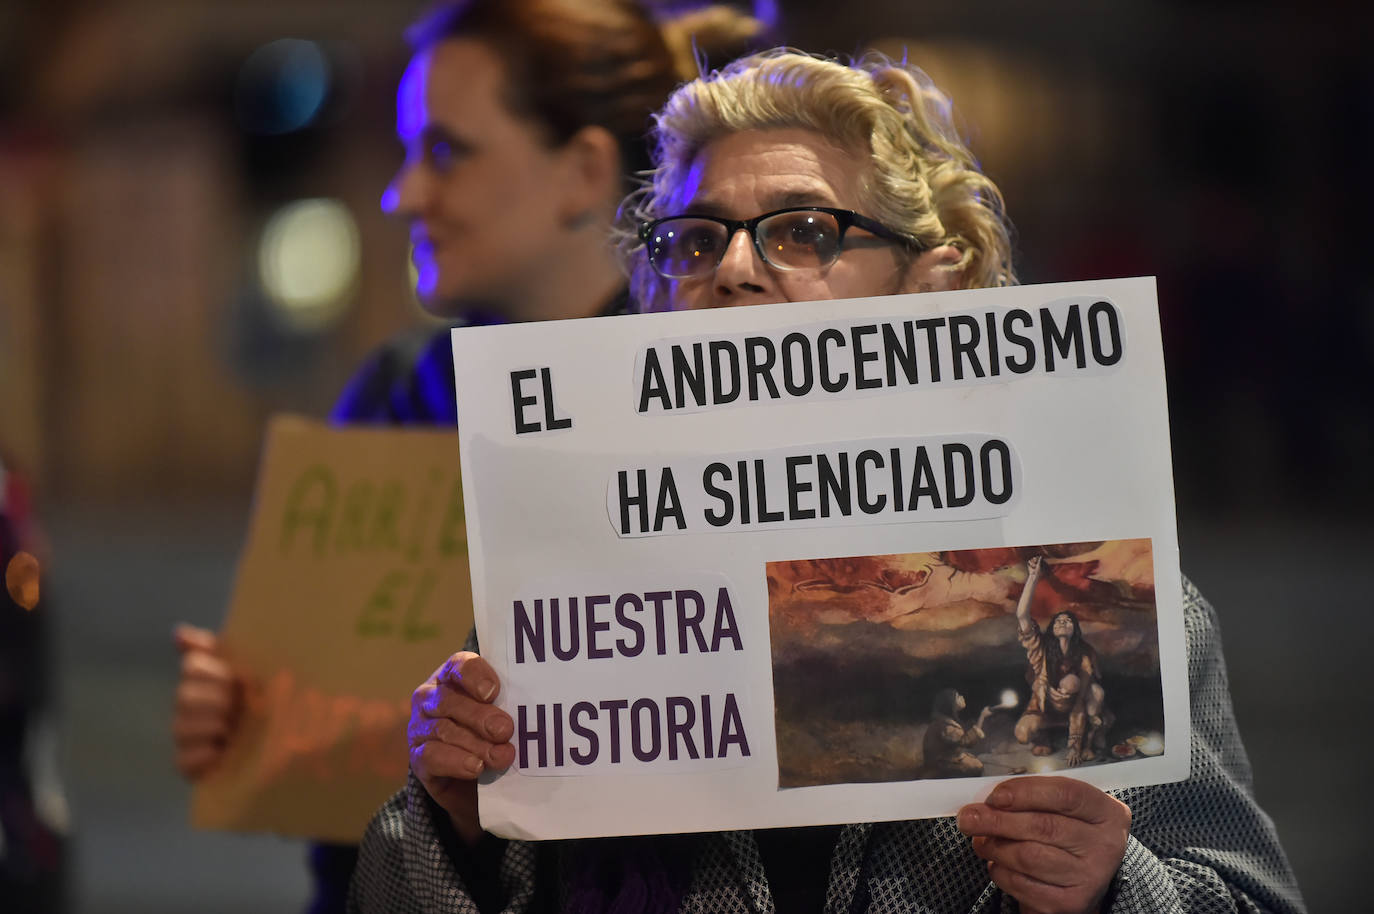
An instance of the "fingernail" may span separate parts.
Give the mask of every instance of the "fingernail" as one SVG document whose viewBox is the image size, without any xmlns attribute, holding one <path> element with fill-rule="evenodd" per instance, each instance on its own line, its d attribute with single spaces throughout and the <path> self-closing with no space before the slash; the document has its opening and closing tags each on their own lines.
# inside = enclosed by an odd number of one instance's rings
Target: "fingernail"
<svg viewBox="0 0 1374 914">
<path fill-rule="evenodd" d="M 987 800 L 988 805 L 1001 808 L 1011 807 L 1012 799 L 1010 792 L 999 788 L 990 795 Z"/>
<path fill-rule="evenodd" d="M 964 808 L 958 813 L 957 822 L 959 829 L 966 833 L 973 830 L 977 827 L 979 820 L 979 815 L 976 809 L 970 808 Z"/>
<path fill-rule="evenodd" d="M 496 692 L 496 683 L 489 681 L 481 683 L 478 687 L 478 695 L 479 699 L 485 702 L 490 700 Z"/>
<path fill-rule="evenodd" d="M 484 726 L 487 733 L 494 739 L 500 739 L 503 726 L 503 721 L 498 717 L 494 715 L 487 719 Z"/>
<path fill-rule="evenodd" d="M 467 762 L 466 766 L 470 774 L 475 776 L 481 773 L 484 767 L 484 763 L 480 758 L 472 757 Z"/>
</svg>

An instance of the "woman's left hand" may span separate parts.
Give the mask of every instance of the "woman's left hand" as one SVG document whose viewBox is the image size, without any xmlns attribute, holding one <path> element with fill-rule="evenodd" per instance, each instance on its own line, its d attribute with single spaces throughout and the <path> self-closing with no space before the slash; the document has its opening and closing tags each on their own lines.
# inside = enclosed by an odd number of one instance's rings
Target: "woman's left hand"
<svg viewBox="0 0 1374 914">
<path fill-rule="evenodd" d="M 1063 777 L 1033 776 L 1012 779 L 997 785 L 985 803 L 968 804 L 959 811 L 957 823 L 961 831 L 972 838 L 973 852 L 989 863 L 989 875 L 1001 889 L 1016 898 L 1025 914 L 1095 914 L 1123 859 L 1131 824 L 1130 807 L 1088 783 Z"/>
</svg>

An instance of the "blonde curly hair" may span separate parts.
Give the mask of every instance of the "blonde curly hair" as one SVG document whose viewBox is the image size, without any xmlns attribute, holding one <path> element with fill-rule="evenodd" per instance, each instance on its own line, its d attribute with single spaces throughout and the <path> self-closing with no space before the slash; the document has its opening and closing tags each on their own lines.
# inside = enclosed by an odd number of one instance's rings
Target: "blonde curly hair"
<svg viewBox="0 0 1374 914">
<path fill-rule="evenodd" d="M 637 235 L 637 225 L 668 215 L 701 149 L 718 138 L 741 131 L 791 127 L 813 130 L 842 148 L 866 152 L 872 169 L 861 183 L 859 206 L 865 214 L 915 239 L 925 249 L 948 243 L 960 251 L 960 286 L 970 288 L 1015 285 L 1010 234 L 1001 191 L 982 171 L 954 125 L 950 99 L 919 69 L 872 52 L 848 64 L 783 47 L 739 59 L 723 68 L 678 87 L 655 118 L 653 168 L 643 175 L 645 184 L 622 203 L 617 229 L 619 250 L 631 277 L 632 293 L 645 311 L 666 307 L 667 283 L 652 270 Z"/>
</svg>

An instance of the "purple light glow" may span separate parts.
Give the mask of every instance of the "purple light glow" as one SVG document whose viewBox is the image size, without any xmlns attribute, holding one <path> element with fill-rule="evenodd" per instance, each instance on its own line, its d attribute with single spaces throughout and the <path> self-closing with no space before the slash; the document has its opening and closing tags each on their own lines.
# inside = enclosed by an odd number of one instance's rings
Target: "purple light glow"
<svg viewBox="0 0 1374 914">
<path fill-rule="evenodd" d="M 674 203 L 673 210 L 680 211 L 688 207 L 695 199 L 704 177 L 705 165 L 699 154 L 693 162 L 682 182 L 678 196 Z"/>
<path fill-rule="evenodd" d="M 389 214 L 395 212 L 399 202 L 399 189 L 394 183 L 387 186 L 380 199 L 380 207 L 383 212 Z"/>
<path fill-rule="evenodd" d="M 396 132 L 399 139 L 406 144 L 419 137 L 428 120 L 425 97 L 426 79 L 430 61 L 430 52 L 421 52 L 411 61 L 402 77 L 398 88 L 396 108 Z"/>
<path fill-rule="evenodd" d="M 753 16 L 771 30 L 777 29 L 781 18 L 779 0 L 754 0 L 753 7 Z"/>
<path fill-rule="evenodd" d="M 432 296 L 436 290 L 438 279 L 438 268 L 431 257 L 421 257 L 416 264 L 417 271 L 416 288 L 416 294 L 422 299 L 426 299 Z"/>
</svg>

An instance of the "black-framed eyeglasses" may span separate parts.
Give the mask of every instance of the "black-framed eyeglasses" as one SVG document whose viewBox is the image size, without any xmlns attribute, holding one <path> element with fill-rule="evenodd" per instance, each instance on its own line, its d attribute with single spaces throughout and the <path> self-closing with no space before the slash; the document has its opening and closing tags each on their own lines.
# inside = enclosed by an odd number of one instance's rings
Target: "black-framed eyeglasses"
<svg viewBox="0 0 1374 914">
<path fill-rule="evenodd" d="M 759 256 L 768 266 L 785 271 L 824 268 L 834 263 L 844 249 L 845 235 L 849 228 L 856 227 L 890 243 L 897 243 L 918 252 L 924 249 L 917 241 L 853 211 L 824 207 L 792 207 L 769 212 L 748 220 L 733 220 L 719 217 L 688 214 L 658 219 L 641 226 L 639 235 L 646 247 L 650 264 L 660 275 L 670 279 L 684 279 L 709 275 L 717 268 L 736 232 L 747 231 Z"/>
</svg>

